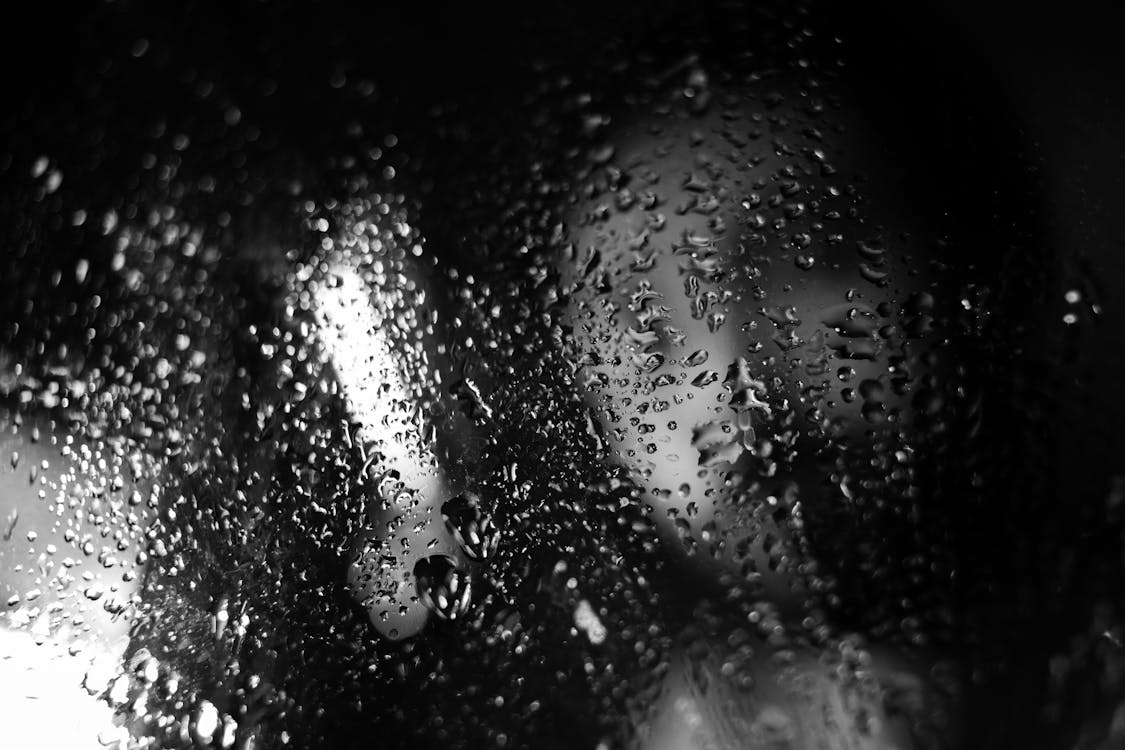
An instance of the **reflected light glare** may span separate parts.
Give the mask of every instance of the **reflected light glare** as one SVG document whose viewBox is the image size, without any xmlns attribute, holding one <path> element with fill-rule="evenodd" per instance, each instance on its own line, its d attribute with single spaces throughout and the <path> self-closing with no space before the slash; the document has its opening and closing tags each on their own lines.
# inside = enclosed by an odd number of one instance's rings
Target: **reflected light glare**
<svg viewBox="0 0 1125 750">
<path fill-rule="evenodd" d="M 118 671 L 128 639 L 122 639 L 107 648 L 88 644 L 79 655 L 72 656 L 64 642 L 53 639 L 37 644 L 35 636 L 28 632 L 0 629 L 0 718 L 0 728 L 5 748 L 66 748 L 70 750 L 103 749 L 115 740 L 128 740 L 128 731 L 113 724 L 114 708 L 97 696 L 106 684 L 97 685 L 97 675 L 102 675 L 104 683 Z"/>
</svg>

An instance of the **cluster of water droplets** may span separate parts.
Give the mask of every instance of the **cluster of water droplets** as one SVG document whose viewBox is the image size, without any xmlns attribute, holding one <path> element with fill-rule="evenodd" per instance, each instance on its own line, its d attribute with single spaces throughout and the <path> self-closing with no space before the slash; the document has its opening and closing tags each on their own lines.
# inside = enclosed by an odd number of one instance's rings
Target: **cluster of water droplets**
<svg viewBox="0 0 1125 750">
<path fill-rule="evenodd" d="M 311 747 L 353 736 L 463 747 L 945 747 L 957 740 L 967 683 L 957 640 L 974 627 L 961 577 L 979 551 L 956 539 L 988 488 L 979 451 L 984 388 L 956 342 L 983 340 L 992 325 L 990 291 L 945 256 L 946 246 L 910 235 L 866 196 L 856 175 L 873 156 L 845 139 L 838 44 L 782 18 L 776 60 L 682 54 L 672 62 L 610 49 L 595 74 L 547 60 L 530 66 L 537 86 L 512 106 L 527 132 L 483 155 L 459 147 L 496 123 L 433 104 L 434 134 L 397 136 L 347 115 L 324 158 L 287 160 L 277 135 L 261 131 L 226 89 L 198 70 L 179 83 L 209 124 L 158 117 L 139 124 L 137 164 L 114 195 L 99 195 L 94 175 L 123 148 L 102 142 L 73 173 L 50 154 L 0 163 L 19 178 L 6 266 L 23 298 L 4 301 L 0 333 L 0 487 L 0 556 L 4 630 L 81 662 L 75 684 L 104 711 L 92 718 L 106 746 Z M 1089 632 L 1051 660 L 1047 709 L 1063 716 L 1070 683 L 1104 666 L 1103 683 L 1119 680 L 1121 624 L 1109 603 L 1091 614 Z M 375 119 L 378 86 L 339 65 L 320 86 Z M 1058 325 L 1080 328 L 1088 295 L 1073 288 Z M 266 76 L 255 96 L 271 97 L 277 84 Z M 1107 506 L 1120 517 L 1121 493 L 1116 485 Z"/>
</svg>

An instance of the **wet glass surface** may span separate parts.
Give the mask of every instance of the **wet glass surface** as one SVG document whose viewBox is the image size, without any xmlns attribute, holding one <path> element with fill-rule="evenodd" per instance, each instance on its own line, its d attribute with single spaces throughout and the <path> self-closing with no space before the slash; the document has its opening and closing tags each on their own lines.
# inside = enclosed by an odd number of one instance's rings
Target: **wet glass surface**
<svg viewBox="0 0 1125 750">
<path fill-rule="evenodd" d="M 1113 71 L 1125 69 L 1108 12 L 1002 14 L 961 5 L 916 8 L 664 3 L 630 9 L 583 3 L 520 10 L 243 3 L 165 7 L 109 1 L 7 25 L 0 125 L 0 747 L 279 747 L 932 749 L 989 747 L 1114 748 L 1125 742 L 1122 329 L 1125 102 Z"/>
</svg>

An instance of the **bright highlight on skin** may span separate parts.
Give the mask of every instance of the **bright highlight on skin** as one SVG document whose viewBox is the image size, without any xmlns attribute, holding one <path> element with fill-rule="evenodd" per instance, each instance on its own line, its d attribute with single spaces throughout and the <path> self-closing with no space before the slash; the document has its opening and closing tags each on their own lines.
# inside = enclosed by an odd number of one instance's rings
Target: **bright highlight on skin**
<svg viewBox="0 0 1125 750">
<path fill-rule="evenodd" d="M 400 367 L 384 332 L 377 302 L 379 293 L 366 282 L 356 266 L 343 262 L 333 265 L 315 293 L 315 313 L 320 327 L 320 340 L 335 371 L 348 412 L 357 426 L 355 438 L 368 461 L 374 463 L 374 453 L 380 454 L 379 466 L 398 473 L 399 478 L 420 502 L 414 509 L 407 506 L 407 496 L 397 496 L 388 517 L 370 518 L 371 524 L 383 524 L 400 514 L 409 514 L 408 523 L 399 523 L 390 544 L 371 545 L 359 554 L 360 564 L 349 568 L 349 583 L 356 584 L 363 568 L 373 554 L 382 556 L 375 579 L 367 588 L 398 591 L 393 598 L 377 592 L 369 592 L 360 584 L 372 622 L 382 635 L 396 639 L 407 638 L 422 628 L 428 613 L 414 595 L 412 578 L 408 575 L 422 549 L 410 546 L 416 521 L 426 517 L 426 511 L 436 500 L 441 486 L 431 467 L 434 461 L 422 445 L 417 425 L 403 406 L 412 403 Z M 386 551 L 393 551 L 396 560 L 387 562 Z"/>
</svg>

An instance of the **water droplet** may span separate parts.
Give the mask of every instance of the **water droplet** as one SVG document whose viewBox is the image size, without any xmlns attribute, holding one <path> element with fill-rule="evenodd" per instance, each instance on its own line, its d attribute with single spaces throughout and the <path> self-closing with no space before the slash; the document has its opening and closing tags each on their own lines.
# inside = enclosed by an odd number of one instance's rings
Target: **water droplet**
<svg viewBox="0 0 1125 750">
<path fill-rule="evenodd" d="M 443 619 L 453 620 L 466 613 L 471 605 L 471 577 L 458 567 L 455 559 L 447 555 L 435 555 L 418 560 L 414 568 L 417 592 L 421 601 L 432 611 Z"/>
<path fill-rule="evenodd" d="M 442 516 L 448 530 L 464 551 L 471 559 L 478 560 L 489 558 L 495 553 L 500 539 L 500 532 L 493 522 L 492 516 L 483 508 L 480 497 L 475 493 L 467 491 L 445 502 L 441 509 Z"/>
</svg>

